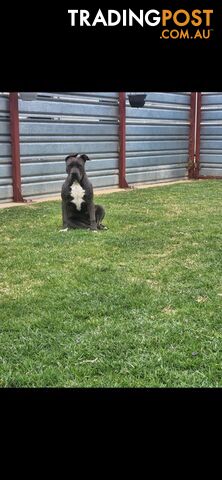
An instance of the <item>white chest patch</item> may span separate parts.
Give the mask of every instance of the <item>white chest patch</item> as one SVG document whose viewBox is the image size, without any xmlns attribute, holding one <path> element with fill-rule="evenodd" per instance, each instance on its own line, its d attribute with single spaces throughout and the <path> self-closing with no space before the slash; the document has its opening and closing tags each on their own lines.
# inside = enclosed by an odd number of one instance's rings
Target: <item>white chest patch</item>
<svg viewBox="0 0 222 480">
<path fill-rule="evenodd" d="M 73 197 L 72 204 L 73 202 L 76 206 L 77 210 L 81 211 L 81 206 L 84 201 L 85 203 L 85 200 L 83 198 L 85 191 L 78 182 L 74 182 L 72 186 L 71 187 L 71 196 Z"/>
</svg>

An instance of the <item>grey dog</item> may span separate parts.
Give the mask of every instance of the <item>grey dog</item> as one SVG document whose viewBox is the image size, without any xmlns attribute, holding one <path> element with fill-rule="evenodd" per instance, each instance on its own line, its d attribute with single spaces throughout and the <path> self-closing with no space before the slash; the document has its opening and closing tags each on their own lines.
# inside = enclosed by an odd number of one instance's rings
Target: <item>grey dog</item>
<svg viewBox="0 0 222 480">
<path fill-rule="evenodd" d="M 85 171 L 85 165 L 86 161 L 90 160 L 88 156 L 84 154 L 78 154 L 74 153 L 66 157 L 65 161 L 66 163 L 66 167 L 67 177 L 62 187 L 61 195 L 62 201 L 62 214 L 63 230 L 74 229 L 89 229 L 95 231 L 106 229 L 106 227 L 101 223 L 105 215 L 105 209 L 100 205 L 95 205 L 93 199 L 93 187 Z"/>
</svg>

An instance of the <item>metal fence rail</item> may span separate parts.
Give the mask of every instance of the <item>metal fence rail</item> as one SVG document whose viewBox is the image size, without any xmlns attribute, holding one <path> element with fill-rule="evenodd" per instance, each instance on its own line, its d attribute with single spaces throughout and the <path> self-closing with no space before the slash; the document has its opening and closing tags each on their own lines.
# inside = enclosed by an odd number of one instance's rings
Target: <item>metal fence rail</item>
<svg viewBox="0 0 222 480">
<path fill-rule="evenodd" d="M 128 101 L 126 111 L 126 179 L 129 184 L 180 179 L 187 179 L 187 172 L 189 141 L 190 111 L 190 93 L 147 92 L 145 107 L 139 109 L 130 107 Z"/>
<path fill-rule="evenodd" d="M 13 196 L 12 185 L 12 175 L 11 152 L 10 129 L 9 114 L 9 105 L 8 94 L 0 93 L 0 202 L 8 202 L 12 201 Z"/>
</svg>

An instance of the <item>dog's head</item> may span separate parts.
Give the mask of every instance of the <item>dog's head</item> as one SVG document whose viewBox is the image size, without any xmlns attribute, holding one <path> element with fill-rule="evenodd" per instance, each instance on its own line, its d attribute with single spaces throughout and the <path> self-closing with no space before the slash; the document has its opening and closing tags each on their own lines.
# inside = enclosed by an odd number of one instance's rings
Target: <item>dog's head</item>
<svg viewBox="0 0 222 480">
<path fill-rule="evenodd" d="M 65 160 L 66 162 L 66 171 L 70 178 L 70 183 L 72 183 L 76 180 L 80 183 L 85 174 L 85 162 L 89 160 L 90 160 L 88 156 L 84 154 L 72 154 L 67 156 Z"/>
</svg>

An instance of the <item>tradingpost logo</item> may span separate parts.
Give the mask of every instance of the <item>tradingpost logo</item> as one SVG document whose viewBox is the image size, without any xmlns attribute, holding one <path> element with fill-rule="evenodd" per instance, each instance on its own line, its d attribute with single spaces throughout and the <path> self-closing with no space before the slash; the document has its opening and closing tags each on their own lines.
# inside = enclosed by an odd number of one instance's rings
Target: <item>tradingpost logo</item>
<svg viewBox="0 0 222 480">
<path fill-rule="evenodd" d="M 173 12 L 170 10 L 162 10 L 162 31 L 160 37 L 165 40 L 172 39 L 172 40 L 176 39 L 207 40 L 210 38 L 213 30 L 211 27 L 211 21 L 213 12 L 212 8 L 211 10 L 204 9 L 204 10 L 195 9 L 190 12 L 184 9 L 180 9 Z"/>
<path fill-rule="evenodd" d="M 209 40 L 213 31 L 212 25 L 213 9 L 205 9 L 201 10 L 197 9 L 190 10 L 180 9 L 174 10 L 164 9 L 160 11 L 153 9 L 147 11 L 141 10 L 134 11 L 130 9 L 126 10 L 103 10 L 99 9 L 96 14 L 92 13 L 88 10 L 68 10 L 71 27 L 115 27 L 119 26 L 126 27 L 131 27 L 138 26 L 142 28 L 153 28 L 158 27 L 159 38 L 166 40 L 173 40 L 177 39 L 186 40 Z"/>
</svg>

